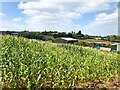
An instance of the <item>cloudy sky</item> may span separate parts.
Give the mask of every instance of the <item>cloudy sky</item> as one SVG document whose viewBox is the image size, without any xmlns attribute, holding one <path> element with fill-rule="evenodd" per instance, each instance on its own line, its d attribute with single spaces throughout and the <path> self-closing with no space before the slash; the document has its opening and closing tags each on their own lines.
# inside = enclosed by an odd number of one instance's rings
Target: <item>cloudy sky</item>
<svg viewBox="0 0 120 90">
<path fill-rule="evenodd" d="M 100 0 L 99 2 L 95 2 L 95 0 L 91 0 L 91 2 L 88 2 L 88 0 L 84 1 L 85 2 L 77 0 L 73 2 L 67 1 L 66 2 L 62 1 L 56 1 L 48 0 L 40 0 L 30 1 L 31 0 L 24 2 L 0 2 L 0 7 L 2 7 L 2 9 L 0 11 L 0 19 L 1 17 L 0 24 L 0 29 L 2 30 L 21 31 L 25 30 L 34 31 L 45 31 L 43 30 L 52 31 L 69 32 L 73 31 L 77 32 L 80 30 L 81 30 L 83 34 L 96 35 L 100 35 L 104 36 L 109 35 L 118 34 L 118 2 L 111 2 L 108 0 Z"/>
</svg>

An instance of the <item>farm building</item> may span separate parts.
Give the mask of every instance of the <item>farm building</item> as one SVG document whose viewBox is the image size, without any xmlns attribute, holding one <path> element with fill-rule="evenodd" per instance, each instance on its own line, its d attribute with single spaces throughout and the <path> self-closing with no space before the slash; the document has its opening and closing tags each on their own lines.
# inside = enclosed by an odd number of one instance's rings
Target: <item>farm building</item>
<svg viewBox="0 0 120 90">
<path fill-rule="evenodd" d="M 53 42 L 58 43 L 71 43 L 78 42 L 78 40 L 73 38 L 63 37 L 61 38 L 57 38 L 54 40 L 53 41 Z"/>
<path fill-rule="evenodd" d="M 115 44 L 111 44 L 111 51 L 118 51 L 116 52 L 120 51 L 120 43 L 113 43 Z"/>
<path fill-rule="evenodd" d="M 110 41 L 116 43 L 120 43 L 120 40 L 112 40 L 114 41 Z"/>
<path fill-rule="evenodd" d="M 18 33 L 11 33 L 11 35 L 18 35 Z"/>
</svg>

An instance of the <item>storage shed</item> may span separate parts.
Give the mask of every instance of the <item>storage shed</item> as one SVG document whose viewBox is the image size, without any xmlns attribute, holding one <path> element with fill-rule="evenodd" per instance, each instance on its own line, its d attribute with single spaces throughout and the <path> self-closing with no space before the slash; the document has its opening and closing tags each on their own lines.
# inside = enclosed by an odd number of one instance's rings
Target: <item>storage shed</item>
<svg viewBox="0 0 120 90">
<path fill-rule="evenodd" d="M 115 44 L 111 44 L 111 51 L 114 51 L 119 52 L 120 50 L 120 43 L 113 43 Z"/>
<path fill-rule="evenodd" d="M 119 43 L 120 43 L 120 40 L 113 40 L 110 42 Z"/>
<path fill-rule="evenodd" d="M 18 35 L 18 33 L 11 33 L 11 35 Z"/>
<path fill-rule="evenodd" d="M 57 38 L 54 40 L 53 41 L 53 42 L 58 43 L 73 43 L 78 42 L 78 40 L 73 38 L 63 37 L 61 38 Z"/>
</svg>

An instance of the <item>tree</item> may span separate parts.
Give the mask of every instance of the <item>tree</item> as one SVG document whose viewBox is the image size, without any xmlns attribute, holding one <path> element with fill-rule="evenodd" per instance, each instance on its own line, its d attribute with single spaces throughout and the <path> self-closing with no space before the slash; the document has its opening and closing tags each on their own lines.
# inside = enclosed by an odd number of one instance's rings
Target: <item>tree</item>
<svg viewBox="0 0 120 90">
<path fill-rule="evenodd" d="M 71 33 L 68 33 L 67 37 L 68 36 L 69 37 L 73 37 Z"/>
<path fill-rule="evenodd" d="M 110 40 L 116 40 L 117 39 L 115 35 L 111 35 L 110 38 Z"/>
<path fill-rule="evenodd" d="M 73 34 L 75 34 L 75 32 L 73 31 L 70 32 Z"/>
<path fill-rule="evenodd" d="M 81 31 L 82 30 L 78 31 L 78 33 L 76 33 L 81 35 L 82 34 Z"/>
</svg>

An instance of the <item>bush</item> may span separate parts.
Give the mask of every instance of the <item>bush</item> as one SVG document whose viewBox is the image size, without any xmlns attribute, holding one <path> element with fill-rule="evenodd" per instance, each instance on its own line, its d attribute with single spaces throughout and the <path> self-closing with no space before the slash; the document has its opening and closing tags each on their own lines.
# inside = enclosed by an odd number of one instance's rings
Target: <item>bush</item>
<svg viewBox="0 0 120 90">
<path fill-rule="evenodd" d="M 84 41 L 80 41 L 78 42 L 73 43 L 76 45 L 85 46 L 88 44 Z"/>
<path fill-rule="evenodd" d="M 52 40 L 50 41 L 54 40 L 54 37 L 53 36 L 45 36 L 41 39 L 44 41 L 47 41 Z"/>
</svg>

